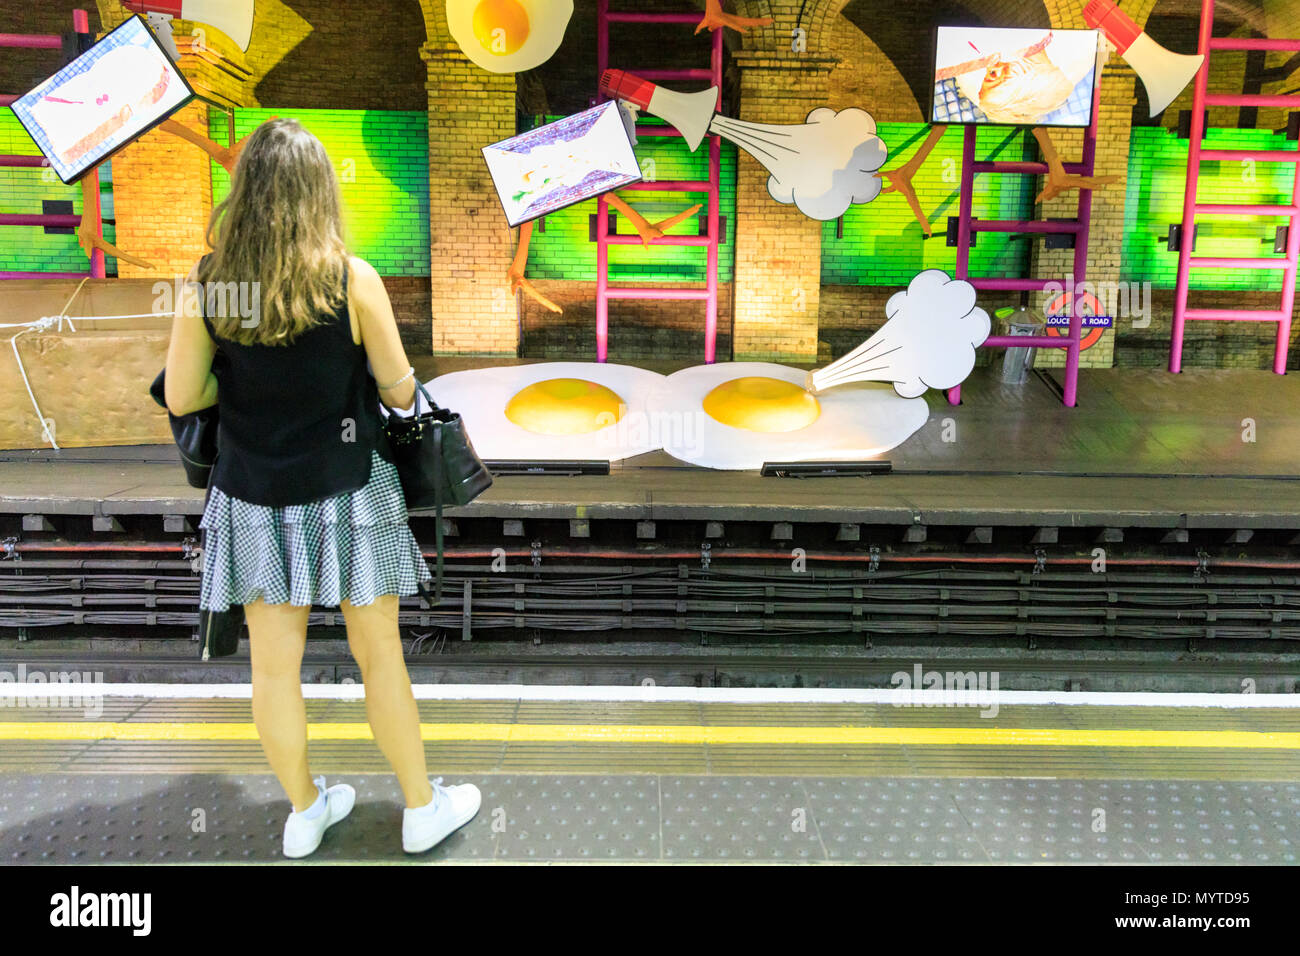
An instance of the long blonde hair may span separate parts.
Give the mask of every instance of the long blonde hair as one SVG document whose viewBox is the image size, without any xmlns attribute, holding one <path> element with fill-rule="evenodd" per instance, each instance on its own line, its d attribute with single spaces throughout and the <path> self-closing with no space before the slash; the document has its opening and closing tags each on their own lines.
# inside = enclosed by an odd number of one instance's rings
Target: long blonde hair
<svg viewBox="0 0 1300 956">
<path fill-rule="evenodd" d="M 239 155 L 228 196 L 211 212 L 206 239 L 213 251 L 200 267 L 197 278 L 211 293 L 208 283 L 260 283 L 251 287 L 259 299 L 255 323 L 242 314 L 208 315 L 218 336 L 245 344 L 284 345 L 342 306 L 348 257 L 343 235 L 341 196 L 333 166 L 321 142 L 294 119 L 273 118 L 262 124 L 248 137 Z M 240 286 L 245 297 L 250 286 Z"/>
</svg>

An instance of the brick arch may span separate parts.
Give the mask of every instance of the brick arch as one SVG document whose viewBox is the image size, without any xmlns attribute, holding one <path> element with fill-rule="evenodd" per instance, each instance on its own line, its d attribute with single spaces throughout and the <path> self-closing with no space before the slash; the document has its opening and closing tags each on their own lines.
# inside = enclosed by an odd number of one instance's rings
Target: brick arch
<svg viewBox="0 0 1300 956">
<path fill-rule="evenodd" d="M 841 62 L 836 68 L 836 75 L 845 69 L 883 71 L 883 78 L 879 85 L 883 102 L 860 104 L 885 118 L 912 121 L 928 118 L 933 88 L 932 62 L 933 54 L 932 42 L 935 28 L 943 24 L 988 25 L 983 16 L 974 10 L 969 0 L 933 0 L 923 5 L 902 6 L 887 17 L 880 17 L 879 5 L 872 0 L 837 0 L 841 18 L 865 36 L 867 50 L 861 50 L 858 62 Z M 1040 23 L 1047 26 L 1047 14 L 1040 6 Z M 895 101 L 900 96 L 910 96 L 910 104 L 901 104 Z"/>
<path fill-rule="evenodd" d="M 962 0 L 962 4 L 985 25 L 993 27 L 1019 27 L 1034 28 L 1050 26 L 1063 26 L 1051 18 L 1050 4 L 1051 0 L 1026 0 Z M 1081 0 L 1063 0 L 1067 5 L 1071 3 L 1081 3 Z"/>
<path fill-rule="evenodd" d="M 826 54 L 830 43 L 831 29 L 840 9 L 847 0 L 735 0 L 736 14 L 751 17 L 773 17 L 774 24 L 755 28 L 741 35 L 739 48 L 746 52 L 765 53 L 769 52 L 782 55 L 815 57 Z M 805 54 L 795 54 L 790 50 L 791 31 L 799 24 L 807 31 L 807 50 Z"/>
<path fill-rule="evenodd" d="M 746 16 L 773 16 L 774 24 L 752 30 L 740 37 L 739 48 L 747 52 L 769 52 L 779 55 L 790 54 L 790 32 L 798 23 L 808 31 L 806 56 L 826 55 L 835 20 L 853 4 L 855 0 L 735 0 L 736 13 Z M 952 5 L 962 7 L 983 24 L 991 26 L 1055 26 L 1063 28 L 1077 24 L 1082 28 L 1082 7 L 1077 0 L 958 0 Z M 918 19 L 936 23 L 932 3 L 917 5 L 914 14 Z M 869 36 L 873 35 L 860 17 L 849 17 Z M 1139 0 L 1135 6 L 1147 7 L 1156 0 Z M 1141 23 L 1150 11 L 1143 9 Z"/>
<path fill-rule="evenodd" d="M 381 26 L 377 29 L 359 29 L 355 11 L 327 0 L 281 0 L 275 4 L 256 5 L 254 43 L 248 51 L 248 63 L 255 68 L 254 94 L 257 101 L 276 108 L 420 109 L 423 102 L 423 71 L 418 52 L 426 37 L 417 0 L 371 0 L 364 9 L 367 21 Z"/>
<path fill-rule="evenodd" d="M 1268 34 L 1269 8 L 1274 5 L 1267 0 L 1216 0 L 1215 23 L 1220 26 L 1225 24 L 1235 27 L 1245 26 L 1263 35 Z M 1142 12 L 1140 16 L 1125 5 L 1126 12 L 1140 25 L 1144 25 L 1151 15 L 1182 17 L 1199 20 L 1201 9 L 1201 0 L 1144 0 L 1134 6 Z"/>
<path fill-rule="evenodd" d="M 871 0 L 852 0 L 835 21 L 836 32 L 830 53 L 837 60 L 830 76 L 830 106 L 837 108 L 855 106 L 868 110 L 878 122 L 917 122 L 927 118 L 931 85 L 928 43 L 917 43 L 916 30 L 903 17 L 892 17 L 886 22 L 860 15 L 869 5 Z"/>
<path fill-rule="evenodd" d="M 424 20 L 428 42 L 453 42 L 447 24 L 445 0 L 417 0 Z"/>
</svg>

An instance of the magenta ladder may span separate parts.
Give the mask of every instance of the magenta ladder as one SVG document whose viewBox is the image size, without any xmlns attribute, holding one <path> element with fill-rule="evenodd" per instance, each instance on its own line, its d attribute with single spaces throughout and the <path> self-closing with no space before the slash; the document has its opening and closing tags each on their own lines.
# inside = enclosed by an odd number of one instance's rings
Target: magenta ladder
<svg viewBox="0 0 1300 956">
<path fill-rule="evenodd" d="M 964 129 L 963 158 L 956 268 L 956 277 L 967 281 L 978 290 L 1003 291 L 1041 291 L 1049 284 L 1057 283 L 1068 292 L 1073 292 L 1065 279 L 969 278 L 970 239 L 974 232 L 1049 233 L 1073 233 L 1075 238 L 1073 269 L 1075 284 L 1083 283 L 1086 277 L 1088 243 L 1093 191 L 1086 189 L 1078 190 L 1077 219 L 1068 222 L 1007 220 L 1003 221 L 972 221 L 974 175 L 978 173 L 1038 175 L 1047 174 L 1046 162 L 977 161 L 975 157 L 977 126 L 968 124 Z M 1080 347 L 1082 338 L 1082 316 L 1072 295 L 1069 300 L 1070 326 L 1067 336 L 989 336 L 982 347 L 1064 348 L 1066 352 L 1062 404 L 1073 408 L 1077 401 Z M 1087 176 L 1094 175 L 1101 80 L 1098 75 L 1093 89 L 1092 124 L 1085 129 L 1081 163 L 1064 163 L 1065 173 Z M 947 391 L 949 404 L 960 404 L 962 389 L 958 386 Z"/>
<path fill-rule="evenodd" d="M 78 228 L 82 217 L 74 215 L 13 214 L 0 214 L 0 225 Z M 93 278 L 104 278 L 106 274 L 105 256 L 102 250 L 95 249 L 91 258 L 89 273 L 17 272 L 10 271 L 0 272 L 0 279 L 45 278 L 78 278 L 87 275 Z M 0 47 L 62 50 L 63 37 L 52 34 L 0 34 Z M 91 205 L 90 214 L 97 224 L 98 234 L 102 236 L 102 221 L 99 208 L 99 172 L 97 168 L 86 175 L 92 177 L 91 187 L 85 192 Z M 44 168 L 47 164 L 44 157 L 27 155 L 0 155 L 0 167 Z M 89 34 L 90 28 L 86 10 L 73 10 L 74 31 L 80 34 Z M 0 95 L 0 107 L 7 107 L 18 99 L 18 95 Z"/>
<path fill-rule="evenodd" d="M 606 362 L 608 347 L 608 303 L 613 299 L 703 300 L 706 305 L 705 338 L 705 363 L 715 362 L 718 307 L 718 263 L 719 257 L 721 140 L 717 135 L 707 136 L 709 153 L 709 180 L 645 181 L 625 186 L 624 190 L 692 192 L 703 192 L 708 194 L 707 236 L 667 236 L 653 241 L 659 245 L 703 246 L 707 251 L 707 284 L 705 289 L 609 286 L 608 277 L 608 248 L 610 244 L 627 245 L 641 244 L 637 235 L 610 235 L 608 228 L 608 203 L 604 194 L 597 199 L 597 266 L 596 321 L 597 361 Z M 608 0 L 598 0 L 597 76 L 602 76 L 608 67 L 610 23 L 624 23 L 693 26 L 699 23 L 702 13 L 659 13 L 610 12 Z M 620 66 L 649 81 L 704 81 L 720 88 L 722 79 L 722 33 L 720 29 L 712 32 L 710 69 L 668 70 L 641 69 Z M 681 136 L 675 128 L 661 126 L 638 126 L 637 136 Z"/>
<path fill-rule="evenodd" d="M 1285 40 L 1211 37 L 1216 0 L 1202 0 L 1198 52 L 1206 57 L 1195 78 L 1187 172 L 1171 340 L 1170 372 L 1181 372 L 1184 328 L 1187 320 L 1272 321 L 1277 323 L 1273 372 L 1285 375 L 1300 252 L 1300 152 L 1293 150 L 1207 150 L 1202 148 L 1206 106 L 1260 106 L 1300 109 L 1300 95 L 1207 94 L 1211 54 L 1215 51 L 1246 51 L 1255 50 L 1300 52 L 1300 39 Z M 1208 203 L 1198 201 L 1197 191 L 1201 161 L 1239 161 L 1288 162 L 1296 168 L 1291 204 L 1284 206 Z M 1197 213 L 1246 216 L 1288 216 L 1288 238 L 1285 258 L 1235 258 L 1192 256 L 1192 241 Z M 1274 269 L 1283 271 L 1282 301 L 1278 310 L 1264 310 L 1187 308 L 1191 268 Z"/>
</svg>

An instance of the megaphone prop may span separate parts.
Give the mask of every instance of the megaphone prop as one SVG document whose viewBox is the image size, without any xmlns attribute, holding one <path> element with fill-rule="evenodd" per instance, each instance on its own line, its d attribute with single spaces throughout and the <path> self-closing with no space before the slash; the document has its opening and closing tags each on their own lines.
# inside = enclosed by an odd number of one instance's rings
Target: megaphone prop
<svg viewBox="0 0 1300 956">
<path fill-rule="evenodd" d="M 1082 15 L 1089 26 L 1102 30 L 1124 59 L 1137 73 L 1147 93 L 1152 117 L 1164 111 L 1191 81 L 1200 69 L 1205 59 L 1204 55 L 1185 55 L 1173 53 L 1154 41 L 1110 0 L 1089 0 Z"/>
<path fill-rule="evenodd" d="M 691 152 L 695 151 L 707 133 L 716 111 L 719 99 L 719 88 L 715 87 L 689 94 L 664 89 L 647 80 L 621 70 L 606 70 L 601 76 L 599 88 L 606 95 L 630 102 L 671 123 L 682 134 Z"/>
<path fill-rule="evenodd" d="M 171 37 L 171 19 L 180 19 L 208 24 L 223 32 L 245 52 L 250 44 L 254 13 L 254 0 L 123 0 L 123 6 L 132 12 L 145 15 L 173 56 L 178 55 Z"/>
</svg>

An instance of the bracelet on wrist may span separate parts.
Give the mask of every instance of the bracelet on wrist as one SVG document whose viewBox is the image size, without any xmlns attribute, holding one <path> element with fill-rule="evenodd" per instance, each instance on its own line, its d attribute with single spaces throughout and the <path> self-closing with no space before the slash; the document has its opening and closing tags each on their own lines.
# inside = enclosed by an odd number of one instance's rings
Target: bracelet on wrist
<svg viewBox="0 0 1300 956">
<path fill-rule="evenodd" d="M 413 377 L 414 373 L 414 368 L 410 366 L 406 374 L 391 384 L 386 386 L 378 386 L 380 390 L 390 390 L 397 387 L 403 383 L 408 379 Z"/>
</svg>

